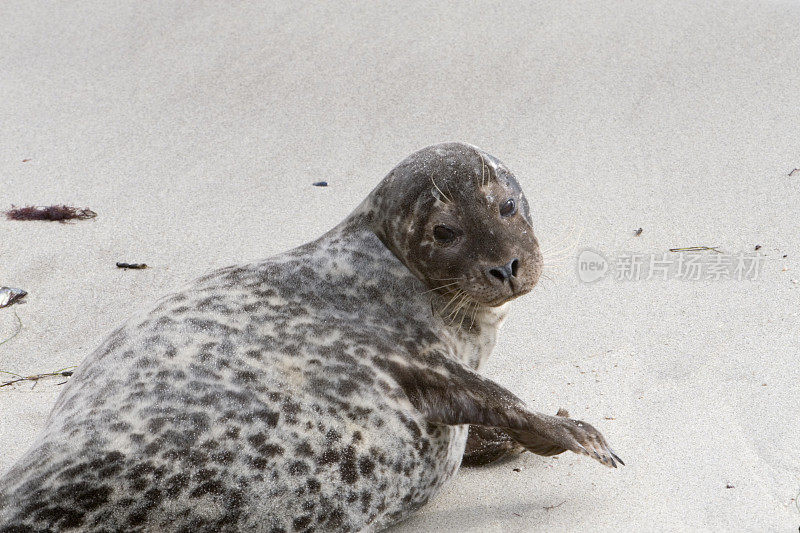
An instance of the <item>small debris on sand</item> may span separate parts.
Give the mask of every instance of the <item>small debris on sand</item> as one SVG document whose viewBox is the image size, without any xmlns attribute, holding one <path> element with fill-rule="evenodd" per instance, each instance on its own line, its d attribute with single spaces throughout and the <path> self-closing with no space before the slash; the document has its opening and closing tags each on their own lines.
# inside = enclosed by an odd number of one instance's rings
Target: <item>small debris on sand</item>
<svg viewBox="0 0 800 533">
<path fill-rule="evenodd" d="M 117 262 L 116 267 L 123 269 L 145 269 L 149 267 L 144 263 L 139 264 L 135 263 L 131 264 L 132 263 Z"/>
<path fill-rule="evenodd" d="M 638 228 L 640 229 L 635 230 L 634 235 L 637 237 L 641 236 L 642 232 L 643 232 L 643 228 Z"/>
<path fill-rule="evenodd" d="M 559 507 L 565 503 L 566 503 L 566 500 L 556 505 L 549 506 L 545 506 L 544 509 L 548 511 Z"/>
<path fill-rule="evenodd" d="M 515 472 L 521 472 L 521 469 L 519 468 L 513 468 L 512 470 Z"/>
<path fill-rule="evenodd" d="M 795 168 L 787 175 L 790 176 L 790 177 L 794 175 L 795 173 L 800 172 L 800 168 Z"/>
<path fill-rule="evenodd" d="M 25 290 L 15 288 L 5 287 L 0 287 L 0 308 L 6 307 L 11 305 L 17 302 L 22 299 L 28 294 Z"/>
<path fill-rule="evenodd" d="M 723 253 L 715 247 L 701 246 L 692 246 L 694 247 L 676 248 L 672 248 L 668 250 L 671 252 L 690 252 L 709 251 L 713 251 L 717 253 Z"/>
<path fill-rule="evenodd" d="M 18 208 L 12 205 L 12 208 L 5 213 L 8 220 L 27 221 L 57 221 L 63 223 L 66 221 L 75 219 L 80 220 L 95 218 L 98 214 L 88 208 L 80 208 L 64 205 L 40 206 L 29 206 Z"/>
<path fill-rule="evenodd" d="M 59 376 L 62 377 L 68 377 L 72 376 L 74 372 L 71 369 L 77 368 L 74 366 L 51 372 L 24 376 L 11 372 L 0 370 L 0 373 L 16 376 L 16 378 L 6 382 L 0 383 L 0 387 L 8 386 L 21 381 L 30 381 L 37 382 L 42 378 Z M 56 384 L 59 385 L 66 383 L 66 379 L 64 382 Z"/>
<path fill-rule="evenodd" d="M 327 181 L 318 181 L 320 182 L 315 182 L 314 181 L 313 186 L 322 187 L 327 187 L 328 185 Z"/>
<path fill-rule="evenodd" d="M 757 250 L 761 249 L 762 246 L 760 245 L 756 245 L 754 249 L 757 251 Z"/>
<path fill-rule="evenodd" d="M 31 159 L 29 158 L 25 158 L 27 159 L 23 159 L 22 162 L 25 163 L 31 161 Z"/>
<path fill-rule="evenodd" d="M 725 488 L 727 489 L 731 489 L 735 488 L 732 484 L 728 483 Z"/>
</svg>

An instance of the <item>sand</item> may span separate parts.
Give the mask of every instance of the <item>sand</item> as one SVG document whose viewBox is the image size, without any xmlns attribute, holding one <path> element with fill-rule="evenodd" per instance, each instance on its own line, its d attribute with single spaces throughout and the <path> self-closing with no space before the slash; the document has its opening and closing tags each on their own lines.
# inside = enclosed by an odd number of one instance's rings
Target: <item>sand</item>
<svg viewBox="0 0 800 533">
<path fill-rule="evenodd" d="M 99 217 L 70 224 L 0 221 L 0 284 L 28 289 L 27 303 L 0 310 L 0 340 L 14 332 L 17 311 L 24 329 L 0 349 L 0 369 L 28 375 L 78 364 L 123 319 L 212 268 L 263 258 L 310 240 L 342 219 L 396 162 L 415 149 L 442 140 L 471 141 L 501 158 L 516 172 L 533 205 L 534 223 L 544 248 L 567 248 L 562 268 L 515 305 L 486 372 L 539 410 L 552 413 L 562 406 L 600 428 L 628 465 L 615 471 L 572 453 L 549 459 L 526 455 L 511 463 L 461 473 L 438 498 L 396 531 L 795 530 L 800 524 L 800 400 L 800 248 L 800 170 L 800 116 L 800 5 L 796 2 L 627 2 L 363 3 L 356 7 L 272 3 L 69 2 L 60 4 L 6 0 L 0 13 L 0 206 L 63 203 L 92 208 Z M 715 246 L 726 254 L 751 253 L 757 244 L 764 264 L 756 280 L 611 279 L 583 284 L 576 274 L 577 251 L 655 253 L 695 245 Z M 0 389 L 0 470 L 6 469 L 31 444 L 60 388 L 58 378 Z M 148 271 L 120 271 L 115 262 L 147 262 Z"/>
</svg>

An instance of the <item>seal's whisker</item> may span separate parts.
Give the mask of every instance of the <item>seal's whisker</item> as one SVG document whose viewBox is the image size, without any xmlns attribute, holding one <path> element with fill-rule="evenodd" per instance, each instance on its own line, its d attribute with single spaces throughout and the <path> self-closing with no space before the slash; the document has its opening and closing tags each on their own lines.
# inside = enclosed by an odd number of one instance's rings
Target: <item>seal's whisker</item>
<svg viewBox="0 0 800 533">
<path fill-rule="evenodd" d="M 490 183 L 491 177 L 491 169 L 492 169 L 491 165 L 487 164 L 485 159 L 483 155 L 479 151 L 478 153 L 481 159 L 482 167 L 481 185 L 486 186 Z M 486 172 L 487 166 L 488 168 L 488 172 Z"/>
<path fill-rule="evenodd" d="M 469 298 L 463 310 L 462 311 L 462 315 L 461 319 L 459 323 L 459 328 L 460 330 L 462 326 L 467 315 L 469 315 L 470 311 L 470 306 L 475 302 L 470 298 Z"/>
<path fill-rule="evenodd" d="M 574 226 L 566 236 L 551 244 L 546 248 L 542 248 L 541 252 L 543 256 L 553 256 L 567 250 L 573 250 L 578 243 L 583 233 L 583 228 L 579 229 Z M 577 235 L 575 235 L 576 229 L 577 231 Z M 573 235 L 575 236 L 573 240 Z"/>
<path fill-rule="evenodd" d="M 465 305 L 467 305 L 471 300 L 468 295 L 464 292 L 464 296 L 458 303 L 458 304 L 451 313 L 452 319 L 451 325 L 455 324 L 455 319 L 458 318 L 459 311 L 461 311 Z M 462 323 L 463 321 L 463 312 L 462 314 Z"/>
<path fill-rule="evenodd" d="M 450 194 L 450 198 L 452 202 L 452 198 L 454 198 L 454 194 L 453 196 L 452 191 L 449 186 L 449 185 L 445 180 L 445 188 L 447 188 L 448 192 Z"/>
<path fill-rule="evenodd" d="M 448 203 L 453 201 L 446 195 L 444 193 L 439 187 L 436 183 L 433 177 L 434 176 L 430 176 L 430 179 L 432 183 L 436 189 Z"/>
<path fill-rule="evenodd" d="M 549 261 L 558 260 L 566 258 L 574 252 L 577 244 L 578 243 L 574 243 L 559 250 L 544 252 L 542 252 L 542 257 L 543 261 Z"/>
<path fill-rule="evenodd" d="M 568 270 L 563 266 L 550 266 L 552 267 L 542 269 L 540 272 L 540 276 L 545 276 L 549 280 L 555 282 L 556 279 L 563 279 Z"/>
<path fill-rule="evenodd" d="M 547 262 L 558 261 L 564 260 L 568 258 L 574 253 L 576 246 L 572 245 L 573 246 L 568 247 L 556 252 L 549 253 L 546 255 L 543 254 L 543 261 Z"/>
<path fill-rule="evenodd" d="M 575 253 L 577 248 L 577 242 L 573 243 L 573 244 L 558 251 L 546 254 L 543 254 L 542 261 L 545 264 L 564 264 L 566 261 L 571 260 Z"/>
<path fill-rule="evenodd" d="M 454 296 L 448 302 L 440 311 L 440 313 L 444 313 L 444 312 L 457 298 L 463 294 L 465 294 L 464 291 L 460 290 L 457 290 Z"/>
<path fill-rule="evenodd" d="M 485 172 L 486 166 L 485 161 L 480 151 L 479 154 L 481 161 L 482 165 L 481 186 L 482 187 L 486 186 L 488 183 L 485 179 Z"/>
<path fill-rule="evenodd" d="M 575 249 L 573 249 L 568 252 L 566 252 L 562 255 L 557 257 L 550 257 L 544 258 L 542 262 L 542 266 L 554 267 L 552 266 L 563 267 L 567 262 L 571 262 L 575 254 Z"/>
<path fill-rule="evenodd" d="M 551 258 L 543 258 L 541 264 L 544 266 L 549 266 L 562 265 L 566 264 L 567 260 L 571 258 L 570 255 L 565 255 L 561 257 Z"/>
<path fill-rule="evenodd" d="M 474 325 L 477 312 L 479 306 L 479 302 L 474 302 L 474 306 L 473 310 L 469 329 L 472 329 Z"/>
<path fill-rule="evenodd" d="M 446 287 L 459 284 L 461 282 L 457 280 L 449 283 L 445 283 L 445 284 L 438 286 L 430 290 L 437 290 Z"/>
<path fill-rule="evenodd" d="M 444 318 L 445 321 L 449 323 L 452 317 L 454 316 L 458 309 L 458 303 L 459 303 L 464 300 L 463 299 L 463 294 L 461 300 L 454 306 L 452 310 L 448 312 L 446 316 Z"/>
<path fill-rule="evenodd" d="M 564 255 L 568 254 L 573 251 L 578 242 L 574 242 L 566 245 L 560 248 L 554 248 L 547 250 L 541 252 L 544 259 L 548 259 L 557 258 Z"/>
<path fill-rule="evenodd" d="M 425 294 L 443 289 L 451 286 L 456 285 L 460 282 L 456 281 L 454 282 L 449 283 L 439 286 L 438 286 L 422 292 L 421 294 Z"/>
<path fill-rule="evenodd" d="M 460 306 L 463 302 L 466 296 L 465 292 L 461 291 L 460 295 L 460 299 L 455 304 L 451 311 L 450 310 L 445 318 L 445 320 L 449 322 L 452 318 L 454 318 L 457 313 Z"/>
<path fill-rule="evenodd" d="M 566 235 L 551 243 L 546 248 L 542 248 L 542 252 L 550 252 L 555 249 L 561 247 L 565 243 L 570 241 L 576 230 L 578 226 L 573 226 Z"/>
</svg>

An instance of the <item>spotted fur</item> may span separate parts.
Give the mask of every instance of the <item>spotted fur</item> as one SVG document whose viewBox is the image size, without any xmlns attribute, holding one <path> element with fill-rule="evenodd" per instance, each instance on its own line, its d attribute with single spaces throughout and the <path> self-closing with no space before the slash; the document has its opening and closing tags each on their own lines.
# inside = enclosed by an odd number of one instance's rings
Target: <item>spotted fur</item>
<svg viewBox="0 0 800 533">
<path fill-rule="evenodd" d="M 538 424 L 513 395 L 475 373 L 491 350 L 506 312 L 506 305 L 462 307 L 459 322 L 441 312 L 451 295 L 435 288 L 425 276 L 439 267 L 410 255 L 420 238 L 413 223 L 426 224 L 428 211 L 440 209 L 448 192 L 451 202 L 487 187 L 486 165 L 516 190 L 516 181 L 498 161 L 470 146 L 452 143 L 422 150 L 396 168 L 352 215 L 320 239 L 265 261 L 217 270 L 126 322 L 83 362 L 61 394 L 38 441 L 0 481 L 0 531 L 9 532 L 60 530 L 103 531 L 257 531 L 262 532 L 379 530 L 404 518 L 427 502 L 456 473 L 464 453 L 468 423 L 494 426 L 538 454 L 530 424 Z M 576 448 L 557 440 L 547 441 L 552 453 Z M 531 230 L 527 254 L 542 261 Z M 540 265 L 525 265 L 531 287 Z M 488 300 L 498 298 L 471 280 Z M 524 224 L 531 225 L 522 191 Z M 496 245 L 486 253 L 498 258 L 502 251 Z"/>
</svg>

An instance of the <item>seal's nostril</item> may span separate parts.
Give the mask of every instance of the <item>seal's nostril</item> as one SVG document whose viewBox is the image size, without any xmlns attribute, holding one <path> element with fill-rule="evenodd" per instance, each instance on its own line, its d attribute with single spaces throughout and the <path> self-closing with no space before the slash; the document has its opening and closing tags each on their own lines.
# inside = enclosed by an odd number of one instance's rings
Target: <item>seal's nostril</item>
<svg viewBox="0 0 800 533">
<path fill-rule="evenodd" d="M 514 259 L 505 265 L 489 269 L 488 273 L 495 278 L 503 282 L 515 277 L 517 274 L 519 263 L 519 259 Z M 512 284 L 513 286 L 513 279 Z"/>
<path fill-rule="evenodd" d="M 503 268 L 502 270 L 500 269 L 494 268 L 489 270 L 489 273 L 496 278 L 501 281 L 503 281 L 508 278 L 507 277 Z"/>
</svg>

